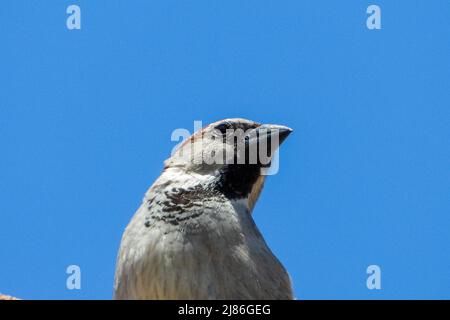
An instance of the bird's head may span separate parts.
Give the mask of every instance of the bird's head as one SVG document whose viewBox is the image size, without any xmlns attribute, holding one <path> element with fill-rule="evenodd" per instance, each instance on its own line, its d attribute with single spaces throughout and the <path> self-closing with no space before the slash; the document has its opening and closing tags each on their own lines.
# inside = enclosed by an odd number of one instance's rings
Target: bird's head
<svg viewBox="0 0 450 320">
<path fill-rule="evenodd" d="M 271 165 L 272 156 L 279 146 L 293 130 L 282 125 L 263 124 L 240 118 L 233 118 L 215 122 L 196 132 L 179 146 L 172 156 L 165 163 L 165 169 L 181 169 L 184 173 L 195 176 L 213 177 L 226 195 L 235 198 L 251 196 L 252 190 L 258 185 L 256 198 L 259 194 L 264 178 L 261 171 Z"/>
</svg>

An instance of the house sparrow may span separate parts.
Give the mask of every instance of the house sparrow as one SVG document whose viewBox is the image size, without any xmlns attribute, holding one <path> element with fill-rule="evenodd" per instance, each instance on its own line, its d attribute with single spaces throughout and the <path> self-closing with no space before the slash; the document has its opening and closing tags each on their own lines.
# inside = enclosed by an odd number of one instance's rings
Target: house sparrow
<svg viewBox="0 0 450 320">
<path fill-rule="evenodd" d="M 163 172 L 147 192 L 141 205 L 127 227 L 122 238 L 116 266 L 114 293 L 114 299 L 293 299 L 293 294 L 289 276 L 285 269 L 269 248 L 253 220 L 251 212 L 262 189 L 265 177 L 261 171 L 270 164 L 271 158 L 278 146 L 291 132 L 291 128 L 275 125 L 264 125 L 244 119 L 226 119 L 209 125 L 194 134 L 182 144 L 165 163 Z M 267 149 L 268 163 L 263 163 L 259 157 L 254 156 L 255 150 L 260 150 L 264 145 Z M 239 131 L 246 135 L 232 135 Z M 278 144 L 272 145 L 273 141 L 278 139 Z M 266 147 L 270 140 L 271 146 Z"/>
</svg>

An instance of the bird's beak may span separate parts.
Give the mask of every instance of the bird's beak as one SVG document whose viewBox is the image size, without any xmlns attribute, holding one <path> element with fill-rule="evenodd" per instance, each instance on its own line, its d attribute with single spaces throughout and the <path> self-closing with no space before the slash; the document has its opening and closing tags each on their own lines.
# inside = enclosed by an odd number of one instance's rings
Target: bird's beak
<svg viewBox="0 0 450 320">
<path fill-rule="evenodd" d="M 272 157 L 282 143 L 293 130 L 290 128 L 285 126 L 269 124 L 264 124 L 248 132 L 245 138 L 246 149 L 247 151 L 244 156 L 249 163 L 259 163 L 264 167 L 268 167 L 271 165 Z"/>
<path fill-rule="evenodd" d="M 286 126 L 279 125 L 265 124 L 267 125 L 263 125 L 258 128 L 260 131 L 263 130 L 270 132 L 270 136 L 273 137 L 278 134 L 279 143 L 281 146 L 282 142 L 294 131 L 292 129 Z"/>
<path fill-rule="evenodd" d="M 263 142 L 275 141 L 278 145 L 276 148 L 278 148 L 282 143 L 289 135 L 293 130 L 286 126 L 270 124 L 264 124 L 250 131 L 246 139 L 247 144 L 250 146 L 256 144 L 260 144 Z"/>
</svg>

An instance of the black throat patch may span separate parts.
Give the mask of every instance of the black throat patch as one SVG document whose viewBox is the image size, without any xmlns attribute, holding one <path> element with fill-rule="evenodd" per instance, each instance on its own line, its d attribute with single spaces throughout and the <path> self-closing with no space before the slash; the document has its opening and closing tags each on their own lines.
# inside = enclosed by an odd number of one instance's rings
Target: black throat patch
<svg viewBox="0 0 450 320">
<path fill-rule="evenodd" d="M 220 172 L 220 177 L 215 187 L 215 189 L 221 192 L 226 198 L 231 199 L 238 199 L 247 197 L 251 191 L 255 183 L 260 175 L 260 166 L 256 164 L 231 164 L 224 167 Z"/>
</svg>

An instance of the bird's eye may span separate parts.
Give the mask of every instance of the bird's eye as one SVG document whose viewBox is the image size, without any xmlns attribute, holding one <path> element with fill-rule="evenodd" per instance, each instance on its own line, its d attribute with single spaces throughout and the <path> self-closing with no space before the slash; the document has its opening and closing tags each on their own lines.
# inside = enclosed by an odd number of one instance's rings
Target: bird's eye
<svg viewBox="0 0 450 320">
<path fill-rule="evenodd" d="M 228 129 L 232 129 L 232 127 L 231 123 L 227 122 L 223 122 L 225 123 L 222 123 L 216 126 L 215 129 L 221 132 L 221 134 L 225 135 L 227 130 Z"/>
</svg>

